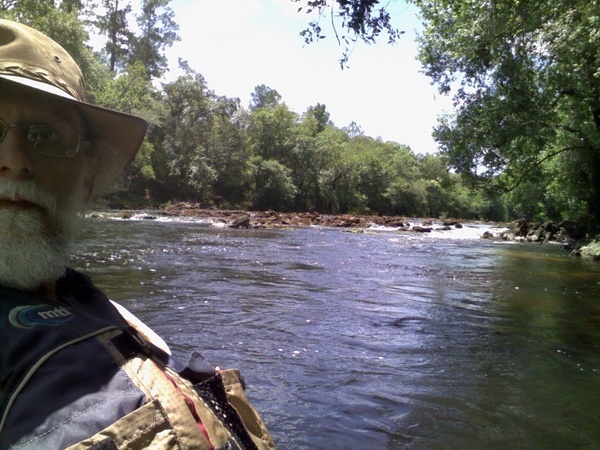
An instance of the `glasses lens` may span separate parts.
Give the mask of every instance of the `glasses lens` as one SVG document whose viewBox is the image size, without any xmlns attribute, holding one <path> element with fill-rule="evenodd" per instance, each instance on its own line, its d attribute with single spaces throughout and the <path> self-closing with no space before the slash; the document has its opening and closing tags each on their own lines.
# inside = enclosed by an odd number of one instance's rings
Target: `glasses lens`
<svg viewBox="0 0 600 450">
<path fill-rule="evenodd" d="M 38 152 L 45 155 L 62 157 L 67 156 L 73 156 L 77 151 L 79 147 L 79 136 L 75 133 L 68 130 L 61 129 L 48 125 L 33 125 L 28 128 L 27 133 L 27 139 L 30 145 Z"/>
</svg>

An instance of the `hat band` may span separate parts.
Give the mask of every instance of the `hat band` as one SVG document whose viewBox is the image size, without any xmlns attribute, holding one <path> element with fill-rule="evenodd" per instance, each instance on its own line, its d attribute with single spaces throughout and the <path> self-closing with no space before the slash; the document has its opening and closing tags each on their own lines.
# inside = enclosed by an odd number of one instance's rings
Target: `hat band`
<svg viewBox="0 0 600 450">
<path fill-rule="evenodd" d="M 46 82 L 36 80 L 22 76 L 14 75 L 0 74 L 0 78 L 3 78 L 20 84 L 26 86 L 55 95 L 72 100 L 78 100 L 75 96 L 71 95 L 60 88 Z"/>
</svg>

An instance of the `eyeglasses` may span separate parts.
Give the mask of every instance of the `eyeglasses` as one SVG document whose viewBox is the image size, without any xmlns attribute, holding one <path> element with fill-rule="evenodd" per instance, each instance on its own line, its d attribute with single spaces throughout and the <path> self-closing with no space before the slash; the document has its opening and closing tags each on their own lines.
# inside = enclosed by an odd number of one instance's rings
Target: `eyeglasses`
<svg viewBox="0 0 600 450">
<path fill-rule="evenodd" d="M 24 126 L 13 124 L 8 124 L 0 118 L 0 141 L 4 140 L 9 128 L 17 128 L 23 130 L 27 142 L 32 149 L 41 154 L 56 157 L 72 157 L 77 153 L 82 143 L 86 143 L 86 141 L 82 141 L 78 134 L 69 130 L 45 124 L 37 124 L 28 126 Z"/>
</svg>

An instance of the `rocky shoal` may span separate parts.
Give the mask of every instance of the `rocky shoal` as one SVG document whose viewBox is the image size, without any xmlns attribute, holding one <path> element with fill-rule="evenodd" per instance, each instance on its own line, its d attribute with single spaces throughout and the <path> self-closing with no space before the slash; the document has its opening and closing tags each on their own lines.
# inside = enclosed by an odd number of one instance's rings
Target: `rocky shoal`
<svg viewBox="0 0 600 450">
<path fill-rule="evenodd" d="M 109 215 L 123 219 L 128 219 L 136 217 L 151 220 L 161 217 L 178 218 L 203 218 L 210 219 L 217 223 L 222 223 L 225 227 L 242 229 L 255 229 L 292 228 L 310 226 L 319 226 L 345 228 L 367 228 L 374 225 L 395 228 L 399 231 L 410 231 L 419 233 L 430 232 L 436 230 L 449 230 L 453 228 L 463 228 L 460 220 L 411 219 L 414 223 L 409 222 L 406 218 L 398 216 L 383 216 L 340 214 L 323 214 L 314 212 L 296 213 L 285 213 L 273 211 L 258 211 L 224 210 L 213 208 L 199 208 L 191 204 L 165 205 L 159 209 L 149 210 L 126 210 L 110 211 Z M 90 214 L 91 217 L 102 217 L 105 213 L 95 212 Z"/>
<path fill-rule="evenodd" d="M 570 252 L 571 256 L 600 261 L 600 240 L 590 241 L 585 239 L 585 229 L 580 223 L 565 221 L 559 223 L 555 223 L 551 221 L 541 222 L 528 221 L 523 219 L 518 219 L 507 225 L 507 229 L 501 233 L 495 235 L 487 231 L 483 233 L 482 238 L 486 239 L 510 241 L 522 242 L 557 243 L 562 244 L 564 248 Z"/>
<path fill-rule="evenodd" d="M 399 216 L 385 216 L 338 214 L 323 214 L 314 212 L 294 213 L 286 213 L 271 211 L 222 210 L 215 208 L 202 208 L 190 203 L 178 203 L 151 210 L 143 210 L 142 218 L 150 220 L 160 217 L 181 218 L 207 218 L 228 228 L 253 229 L 295 228 L 309 226 L 319 226 L 358 229 L 364 229 L 375 225 L 391 228 L 404 232 L 425 233 L 456 228 L 462 228 L 465 221 L 454 219 L 441 220 L 433 219 L 409 219 Z M 588 259 L 600 260 L 600 243 L 583 241 L 584 233 L 579 224 L 571 222 L 536 222 L 519 219 L 507 224 L 495 224 L 503 229 L 495 233 L 490 230 L 483 232 L 481 238 L 487 240 L 562 244 L 574 256 L 581 256 Z M 117 215 L 122 219 L 128 219 L 140 214 L 139 210 L 111 211 L 111 215 Z M 99 213 L 91 213 L 92 217 L 101 215 Z"/>
</svg>

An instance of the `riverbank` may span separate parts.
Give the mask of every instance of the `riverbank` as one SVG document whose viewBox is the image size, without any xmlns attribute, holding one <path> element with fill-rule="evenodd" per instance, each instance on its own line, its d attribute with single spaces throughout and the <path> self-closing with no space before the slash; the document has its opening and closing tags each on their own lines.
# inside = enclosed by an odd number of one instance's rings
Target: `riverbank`
<svg viewBox="0 0 600 450">
<path fill-rule="evenodd" d="M 465 222 L 474 222 L 455 219 L 444 220 L 425 218 L 407 218 L 403 216 L 387 216 L 340 214 L 323 214 L 315 212 L 298 213 L 294 212 L 287 213 L 274 211 L 260 211 L 226 210 L 214 208 L 203 208 L 191 203 L 177 203 L 156 208 L 99 210 L 90 213 L 90 217 L 110 217 L 124 219 L 140 218 L 147 220 L 156 220 L 162 218 L 180 219 L 185 218 L 210 220 L 214 223 L 229 228 L 257 229 L 294 228 L 310 226 L 317 226 L 358 229 L 364 229 L 376 226 L 409 232 L 424 233 L 462 228 Z M 500 227 L 504 224 L 491 224 Z"/>
<path fill-rule="evenodd" d="M 571 256 L 600 261 L 600 242 L 597 238 L 593 240 L 586 239 L 585 230 L 580 224 L 566 221 L 557 223 L 551 221 L 543 222 L 536 222 L 519 219 L 508 224 L 507 229 L 501 233 L 497 235 L 487 232 L 482 235 L 482 238 L 489 239 L 499 239 L 507 241 L 541 243 L 555 243 L 562 244 L 564 249 L 570 252 Z"/>
<path fill-rule="evenodd" d="M 600 243 L 585 241 L 583 229 L 575 222 L 534 222 L 521 219 L 508 223 L 477 222 L 458 219 L 409 218 L 402 216 L 387 216 L 340 214 L 323 214 L 315 212 L 297 213 L 293 212 L 229 210 L 202 207 L 196 204 L 183 202 L 151 208 L 131 209 L 114 209 L 100 210 L 90 213 L 90 217 L 105 218 L 156 220 L 162 219 L 173 220 L 206 220 L 217 226 L 238 229 L 272 229 L 317 226 L 343 228 L 357 231 L 378 227 L 398 232 L 417 233 L 427 233 L 449 231 L 463 228 L 464 224 L 482 224 L 489 225 L 489 229 L 481 232 L 480 238 L 489 240 L 500 241 L 562 244 L 573 256 L 596 260 L 600 260 Z"/>
</svg>

